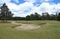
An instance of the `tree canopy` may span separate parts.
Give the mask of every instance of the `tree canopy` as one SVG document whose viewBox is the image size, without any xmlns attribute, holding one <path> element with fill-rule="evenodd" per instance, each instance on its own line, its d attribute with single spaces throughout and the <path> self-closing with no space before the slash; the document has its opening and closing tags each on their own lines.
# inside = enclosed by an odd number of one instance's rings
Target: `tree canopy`
<svg viewBox="0 0 60 39">
<path fill-rule="evenodd" d="M 7 23 L 7 19 L 10 19 L 13 15 L 7 6 L 5 2 L 1 7 L 1 13 L 0 14 L 1 20 L 3 20 L 3 23 L 5 19 Z"/>
</svg>

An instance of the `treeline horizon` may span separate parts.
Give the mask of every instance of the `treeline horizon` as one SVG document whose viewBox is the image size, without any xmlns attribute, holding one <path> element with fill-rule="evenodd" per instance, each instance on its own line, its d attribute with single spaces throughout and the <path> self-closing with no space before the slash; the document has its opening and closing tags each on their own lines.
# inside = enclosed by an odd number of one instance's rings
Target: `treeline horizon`
<svg viewBox="0 0 60 39">
<path fill-rule="evenodd" d="M 43 15 L 41 15 L 36 12 L 34 13 L 36 14 L 32 14 L 25 16 L 27 17 L 12 17 L 12 20 L 60 20 L 60 12 L 55 14 L 50 14 L 47 12 L 41 14 Z"/>
<path fill-rule="evenodd" d="M 59 12 L 55 14 L 50 14 L 47 12 L 42 13 L 42 15 L 41 15 L 36 12 L 34 13 L 36 14 L 32 14 L 25 16 L 27 17 L 13 17 L 14 13 L 13 15 L 12 13 L 9 9 L 7 5 L 4 3 L 1 7 L 0 16 L 0 20 L 2 20 L 4 22 L 5 19 L 7 23 L 7 20 L 59 20 L 60 22 L 60 12 Z"/>
</svg>

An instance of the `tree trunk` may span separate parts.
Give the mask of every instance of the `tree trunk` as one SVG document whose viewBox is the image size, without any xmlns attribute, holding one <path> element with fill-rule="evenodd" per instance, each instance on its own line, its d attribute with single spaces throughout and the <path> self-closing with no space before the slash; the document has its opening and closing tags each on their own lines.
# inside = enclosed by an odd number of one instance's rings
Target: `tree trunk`
<svg viewBox="0 0 60 39">
<path fill-rule="evenodd" d="M 4 24 L 4 19 L 2 21 Z"/>
<path fill-rule="evenodd" d="M 6 22 L 7 24 L 7 19 Z"/>
</svg>

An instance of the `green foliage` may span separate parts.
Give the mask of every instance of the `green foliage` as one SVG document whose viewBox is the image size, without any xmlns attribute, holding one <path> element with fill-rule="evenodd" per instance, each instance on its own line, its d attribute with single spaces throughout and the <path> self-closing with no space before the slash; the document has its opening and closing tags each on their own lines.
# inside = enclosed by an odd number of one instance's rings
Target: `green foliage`
<svg viewBox="0 0 60 39">
<path fill-rule="evenodd" d="M 11 13 L 11 10 L 10 12 L 6 4 L 4 3 L 1 7 L 1 12 L 0 16 L 2 20 L 6 20 L 7 22 L 7 19 L 12 19 L 10 18 L 14 15 Z"/>
<path fill-rule="evenodd" d="M 40 18 L 43 20 L 49 20 L 50 18 L 50 14 L 49 16 L 48 12 L 44 12 L 46 13 L 42 13 L 42 17 Z"/>
<path fill-rule="evenodd" d="M 39 20 L 40 19 L 40 15 L 37 13 L 33 14 L 32 14 L 29 16 L 30 15 L 26 16 L 26 19 L 31 20 Z"/>
<path fill-rule="evenodd" d="M 43 15 L 40 15 L 37 13 L 26 16 L 26 19 L 31 20 L 60 20 L 60 13 L 54 14 L 50 14 L 47 12 L 43 13 L 41 14 Z M 58 14 L 58 15 L 57 16 L 57 14 Z"/>
<path fill-rule="evenodd" d="M 30 20 L 30 16 L 28 14 L 26 17 L 26 20 Z"/>
<path fill-rule="evenodd" d="M 59 20 L 60 22 L 60 13 L 58 13 L 57 20 Z"/>
</svg>

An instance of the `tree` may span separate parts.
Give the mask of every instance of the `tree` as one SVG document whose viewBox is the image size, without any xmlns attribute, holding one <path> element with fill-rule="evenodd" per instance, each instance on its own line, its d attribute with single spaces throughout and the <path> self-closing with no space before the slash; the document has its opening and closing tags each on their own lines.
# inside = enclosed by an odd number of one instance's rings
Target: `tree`
<svg viewBox="0 0 60 39">
<path fill-rule="evenodd" d="M 40 15 L 39 14 L 35 12 L 34 16 L 35 18 L 35 20 L 39 20 L 40 19 Z"/>
<path fill-rule="evenodd" d="M 35 14 L 31 14 L 30 17 L 31 20 L 39 20 L 40 19 L 40 15 L 39 14 L 35 12 Z"/>
<path fill-rule="evenodd" d="M 50 16 L 50 20 L 56 20 L 56 15 L 52 14 Z"/>
<path fill-rule="evenodd" d="M 50 14 L 49 16 L 48 12 L 46 12 L 46 19 L 49 20 L 50 18 Z"/>
<path fill-rule="evenodd" d="M 26 20 L 30 20 L 30 16 L 28 14 L 26 17 Z"/>
<path fill-rule="evenodd" d="M 60 13 L 59 11 L 57 18 L 57 20 L 59 20 L 60 22 Z"/>
<path fill-rule="evenodd" d="M 4 19 L 7 23 L 7 19 L 11 18 L 13 15 L 11 12 L 11 10 L 10 12 L 6 4 L 4 3 L 1 7 L 1 18 L 3 21 L 4 23 Z"/>
<path fill-rule="evenodd" d="M 41 19 L 39 14 L 37 13 L 29 15 L 26 16 L 27 21 L 28 20 L 37 20 Z"/>
<path fill-rule="evenodd" d="M 42 17 L 41 18 L 42 20 L 46 20 L 46 13 L 42 13 Z"/>
<path fill-rule="evenodd" d="M 49 20 L 50 18 L 50 14 L 49 16 L 48 12 L 44 12 L 46 13 L 42 13 L 42 17 L 40 18 L 43 20 Z"/>
<path fill-rule="evenodd" d="M 31 14 L 30 16 L 30 20 L 34 20 L 35 16 L 34 18 L 34 14 Z"/>
</svg>

